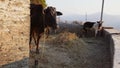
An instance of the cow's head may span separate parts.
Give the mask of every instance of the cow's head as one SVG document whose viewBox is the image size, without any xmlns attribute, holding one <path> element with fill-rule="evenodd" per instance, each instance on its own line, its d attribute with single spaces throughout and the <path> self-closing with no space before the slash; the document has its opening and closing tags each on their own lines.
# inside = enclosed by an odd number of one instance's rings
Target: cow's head
<svg viewBox="0 0 120 68">
<path fill-rule="evenodd" d="M 97 21 L 98 25 L 98 30 L 101 30 L 102 29 L 102 25 L 103 21 Z"/>
<path fill-rule="evenodd" d="M 57 28 L 56 16 L 58 16 L 62 15 L 62 13 L 58 11 L 57 12 L 55 7 L 50 7 L 52 6 L 48 7 L 45 9 L 45 20 L 46 18 L 45 22 L 46 20 L 46 25 L 47 25 L 52 28 L 54 29 L 58 29 Z"/>
</svg>

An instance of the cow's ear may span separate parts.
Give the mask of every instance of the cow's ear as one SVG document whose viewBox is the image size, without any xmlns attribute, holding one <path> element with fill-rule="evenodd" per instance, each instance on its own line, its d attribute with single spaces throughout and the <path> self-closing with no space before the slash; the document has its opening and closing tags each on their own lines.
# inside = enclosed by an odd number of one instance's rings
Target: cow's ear
<svg viewBox="0 0 120 68">
<path fill-rule="evenodd" d="M 100 21 L 97 21 L 97 23 L 100 23 Z"/>
<path fill-rule="evenodd" d="M 62 12 L 58 11 L 56 11 L 57 16 L 63 15 Z"/>
</svg>

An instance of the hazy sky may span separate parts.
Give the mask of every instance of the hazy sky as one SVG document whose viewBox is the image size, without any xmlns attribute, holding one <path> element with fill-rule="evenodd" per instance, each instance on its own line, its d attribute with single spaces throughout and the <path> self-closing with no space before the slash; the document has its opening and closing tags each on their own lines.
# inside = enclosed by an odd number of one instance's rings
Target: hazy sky
<svg viewBox="0 0 120 68">
<path fill-rule="evenodd" d="M 54 6 L 58 9 L 57 10 L 63 11 L 62 12 L 67 15 L 68 14 L 85 14 L 85 13 L 89 14 L 96 13 L 101 11 L 101 6 L 102 0 L 46 0 L 46 1 L 49 7 L 50 6 Z M 104 10 L 104 14 L 105 13 L 113 15 L 120 15 L 120 0 L 105 0 Z"/>
</svg>

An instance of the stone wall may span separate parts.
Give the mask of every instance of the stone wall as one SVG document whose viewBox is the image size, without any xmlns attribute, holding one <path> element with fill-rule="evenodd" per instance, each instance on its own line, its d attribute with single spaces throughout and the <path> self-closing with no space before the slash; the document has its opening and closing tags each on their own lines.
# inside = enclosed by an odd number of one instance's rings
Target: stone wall
<svg viewBox="0 0 120 68">
<path fill-rule="evenodd" d="M 25 59 L 29 57 L 29 36 L 30 20 L 30 8 L 29 10 L 30 5 L 28 4 L 30 4 L 30 0 L 0 0 L 0 58 L 3 58 L 1 59 L 0 60 L 0 67 L 5 68 L 3 67 L 8 68 L 6 67 L 12 68 L 16 68 L 16 67 L 18 68 L 26 65 L 23 65 L 26 64 L 27 66 L 28 58 L 27 60 Z M 23 62 L 21 63 L 19 62 Z M 16 62 L 18 63 L 15 63 Z M 17 66 L 18 65 L 20 66 Z M 24 62 L 24 64 L 23 63 Z"/>
<path fill-rule="evenodd" d="M 105 29 L 103 33 L 104 33 L 104 37 L 106 42 L 107 42 L 110 47 L 110 48 L 111 57 L 110 55 L 111 59 L 112 65 L 111 63 L 112 67 L 113 68 L 120 68 L 120 31 L 119 31 L 115 29 Z"/>
</svg>

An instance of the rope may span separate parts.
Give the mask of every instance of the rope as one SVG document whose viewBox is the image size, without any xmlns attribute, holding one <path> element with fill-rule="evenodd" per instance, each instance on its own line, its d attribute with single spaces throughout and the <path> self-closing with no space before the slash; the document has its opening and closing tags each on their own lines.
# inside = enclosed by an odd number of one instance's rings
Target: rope
<svg viewBox="0 0 120 68">
<path fill-rule="evenodd" d="M 43 42 L 42 49 L 41 58 L 43 58 L 44 54 L 45 48 L 44 48 L 46 40 L 45 37 L 45 30 L 44 28 L 43 38 Z M 43 14 L 43 24 L 45 28 L 45 14 Z"/>
</svg>

